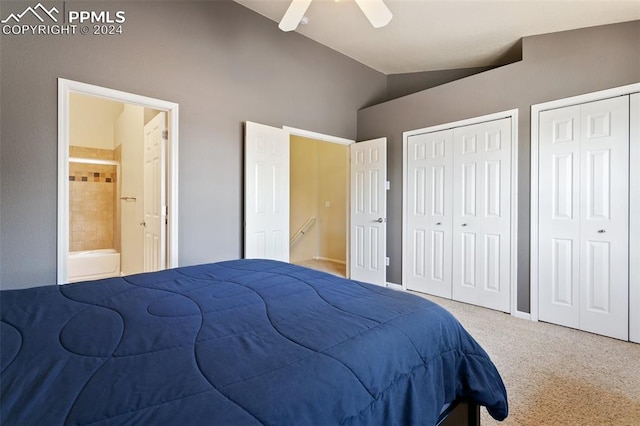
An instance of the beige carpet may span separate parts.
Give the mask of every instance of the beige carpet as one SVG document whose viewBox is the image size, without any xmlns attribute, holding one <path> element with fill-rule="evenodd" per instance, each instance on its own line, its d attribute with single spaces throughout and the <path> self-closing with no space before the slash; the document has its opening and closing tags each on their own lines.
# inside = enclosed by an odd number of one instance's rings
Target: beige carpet
<svg viewBox="0 0 640 426">
<path fill-rule="evenodd" d="M 296 262 L 292 262 L 300 266 L 304 266 L 313 269 L 326 272 L 335 275 L 343 277 L 347 276 L 346 275 L 346 266 L 344 263 L 340 263 L 326 260 L 312 259 Z"/>
<path fill-rule="evenodd" d="M 487 351 L 503 377 L 509 397 L 510 415 L 502 424 L 494 420 L 482 408 L 482 425 L 503 424 L 525 426 L 532 425 L 619 425 L 640 426 L 640 345 L 609 338 L 550 324 L 519 319 L 506 314 L 474 306 L 429 296 L 421 295 L 443 306 L 456 316 L 463 325 Z"/>
</svg>

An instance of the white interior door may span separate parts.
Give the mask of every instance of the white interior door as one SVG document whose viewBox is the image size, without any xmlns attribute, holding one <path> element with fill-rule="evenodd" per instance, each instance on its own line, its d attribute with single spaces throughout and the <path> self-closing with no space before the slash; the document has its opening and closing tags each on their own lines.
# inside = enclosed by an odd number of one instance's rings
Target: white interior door
<svg viewBox="0 0 640 426">
<path fill-rule="evenodd" d="M 289 262 L 289 177 L 290 161 L 289 150 L 290 146 L 289 133 L 284 130 L 247 121 L 245 128 L 245 258 L 264 258 Z"/>
<path fill-rule="evenodd" d="M 539 259 L 539 316 L 540 320 L 579 329 L 579 271 L 580 223 L 579 210 L 580 186 L 580 106 L 573 106 L 540 112 L 539 126 Z"/>
<path fill-rule="evenodd" d="M 628 249 L 629 233 L 629 98 L 624 96 L 581 105 L 580 212 L 580 309 L 580 329 L 621 339 L 628 340 L 629 276 L 628 272 L 629 258 Z"/>
<path fill-rule="evenodd" d="M 506 312 L 510 311 L 510 253 L 511 145 L 511 118 L 454 128 L 453 205 L 453 264 L 452 287 L 453 299 Z"/>
<path fill-rule="evenodd" d="M 407 141 L 407 197 L 405 259 L 405 282 L 408 289 L 448 298 L 452 298 L 452 220 L 453 184 L 452 179 L 453 157 L 453 129 L 408 136 Z"/>
<path fill-rule="evenodd" d="M 625 96 L 584 104 L 540 112 L 539 175 L 539 319 L 621 339 L 628 339 L 629 278 L 629 96 Z"/>
<path fill-rule="evenodd" d="M 142 224 L 144 228 L 144 272 L 158 271 L 165 268 L 166 258 L 166 250 L 165 246 L 166 236 L 166 216 L 167 212 L 166 199 L 165 165 L 166 161 L 166 112 L 160 112 L 144 127 L 144 220 Z"/>
<path fill-rule="evenodd" d="M 386 173 L 387 169 L 386 150 L 386 138 L 372 140 L 351 144 L 351 162 L 350 179 L 351 196 L 350 233 L 350 279 L 386 286 Z"/>
<path fill-rule="evenodd" d="M 629 235 L 630 259 L 629 272 L 630 270 L 629 289 L 629 340 L 640 343 L 640 166 L 640 121 L 640 93 L 635 93 L 630 96 L 630 163 L 636 167 L 630 167 L 630 182 L 636 182 L 630 186 L 630 226 Z"/>
</svg>

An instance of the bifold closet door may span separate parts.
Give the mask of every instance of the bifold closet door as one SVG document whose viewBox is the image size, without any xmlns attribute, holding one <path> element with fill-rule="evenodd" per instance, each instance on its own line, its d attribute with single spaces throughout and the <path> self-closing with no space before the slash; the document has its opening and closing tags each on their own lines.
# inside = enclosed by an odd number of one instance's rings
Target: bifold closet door
<svg viewBox="0 0 640 426">
<path fill-rule="evenodd" d="M 405 246 L 405 258 L 407 263 L 405 281 L 408 289 L 448 298 L 452 297 L 451 277 L 452 273 L 452 203 L 453 129 L 442 131 L 408 136 L 407 156 L 408 160 L 406 230 L 408 242 Z"/>
<path fill-rule="evenodd" d="M 628 340 L 629 268 L 629 96 L 623 96 L 585 104 L 540 112 L 539 176 L 539 319 L 547 321 L 621 339 Z"/>
<path fill-rule="evenodd" d="M 453 202 L 453 264 L 452 285 L 453 299 L 506 312 L 510 311 L 510 242 L 511 142 L 511 118 L 506 118 L 454 129 Z"/>
</svg>

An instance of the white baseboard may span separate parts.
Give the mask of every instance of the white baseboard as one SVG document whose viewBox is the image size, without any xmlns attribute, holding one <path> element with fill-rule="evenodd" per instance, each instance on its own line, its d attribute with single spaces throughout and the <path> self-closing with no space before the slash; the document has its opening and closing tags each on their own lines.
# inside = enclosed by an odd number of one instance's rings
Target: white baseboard
<svg viewBox="0 0 640 426">
<path fill-rule="evenodd" d="M 531 321 L 531 314 L 529 313 L 524 312 L 520 311 L 516 311 L 511 315 L 517 318 L 518 318 Z"/>
<path fill-rule="evenodd" d="M 402 291 L 404 290 L 402 286 L 403 285 L 387 282 L 386 284 L 387 288 L 394 289 L 392 290 Z"/>
<path fill-rule="evenodd" d="M 341 260 L 339 260 L 323 257 L 317 256 L 313 256 L 314 261 L 315 260 L 328 261 L 334 263 L 346 265 L 346 262 Z"/>
</svg>

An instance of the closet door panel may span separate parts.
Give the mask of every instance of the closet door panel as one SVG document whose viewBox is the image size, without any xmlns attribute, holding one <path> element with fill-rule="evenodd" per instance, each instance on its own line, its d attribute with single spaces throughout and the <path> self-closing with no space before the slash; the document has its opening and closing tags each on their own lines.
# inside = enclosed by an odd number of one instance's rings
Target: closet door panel
<svg viewBox="0 0 640 426">
<path fill-rule="evenodd" d="M 510 168 L 511 120 L 507 118 L 454 129 L 453 238 L 453 299 L 507 312 L 509 311 L 510 279 Z"/>
<path fill-rule="evenodd" d="M 442 297 L 451 298 L 452 251 L 451 247 L 452 189 L 452 130 L 441 131 L 410 136 L 408 140 L 407 189 L 408 200 L 407 205 L 407 241 L 405 258 L 407 263 L 405 270 L 406 276 L 405 281 L 408 289 L 424 292 Z"/>
<path fill-rule="evenodd" d="M 579 327 L 579 258 L 580 224 L 579 211 L 580 187 L 580 106 L 573 106 L 541 112 L 539 124 L 539 254 L 539 316 L 540 320 L 575 328 Z"/>
<path fill-rule="evenodd" d="M 629 256 L 630 261 L 629 294 L 629 339 L 634 342 L 640 343 L 640 166 L 640 121 L 640 93 L 630 95 L 630 164 L 636 165 L 630 169 L 630 182 L 634 182 L 630 187 L 630 227 L 629 231 L 630 241 L 629 247 L 630 251 Z"/>
<path fill-rule="evenodd" d="M 628 272 L 629 214 L 629 96 L 623 96 L 581 105 L 581 141 L 580 259 L 580 308 L 580 329 L 625 340 L 628 336 L 628 303 L 629 277 Z"/>
</svg>

